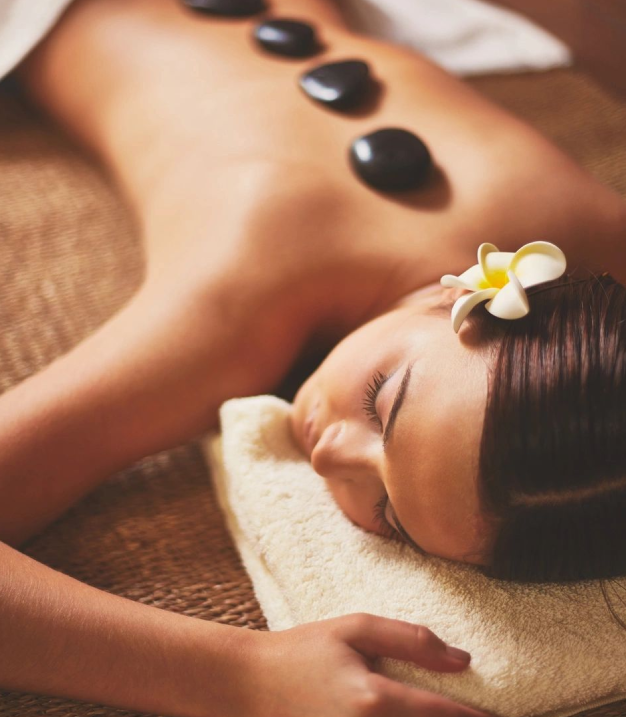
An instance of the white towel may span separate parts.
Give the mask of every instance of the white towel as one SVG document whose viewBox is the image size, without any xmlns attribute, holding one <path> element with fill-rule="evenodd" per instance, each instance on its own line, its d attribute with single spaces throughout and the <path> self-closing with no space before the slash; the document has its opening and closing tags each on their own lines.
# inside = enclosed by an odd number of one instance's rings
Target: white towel
<svg viewBox="0 0 626 717">
<path fill-rule="evenodd" d="M 447 642 L 472 653 L 471 668 L 462 674 L 444 675 L 386 658 L 380 661 L 380 670 L 398 680 L 444 694 L 455 700 L 508 717 L 551 714 L 563 716 L 626 697 L 626 633 L 610 617 L 597 584 L 520 586 L 484 578 L 471 567 L 417 554 L 408 547 L 363 530 L 346 519 L 326 487 L 294 444 L 288 422 L 289 404 L 271 396 L 228 401 L 221 409 L 222 436 L 203 441 L 221 506 L 271 630 L 281 630 L 306 622 L 362 611 L 426 625 Z"/>
<path fill-rule="evenodd" d="M 545 70 L 572 64 L 572 54 L 566 45 L 552 35 L 520 15 L 479 0 L 337 0 L 344 9 L 354 29 L 399 44 L 406 45 L 423 53 L 452 73 L 461 75 L 538 70 Z"/>
<path fill-rule="evenodd" d="M 336 0 L 344 7 L 352 29 L 418 49 L 453 73 L 467 75 L 501 71 L 540 70 L 566 65 L 571 62 L 571 54 L 565 45 L 549 34 L 518 15 L 476 0 Z M 13 69 L 50 29 L 71 0 L 0 0 L 0 78 Z"/>
</svg>

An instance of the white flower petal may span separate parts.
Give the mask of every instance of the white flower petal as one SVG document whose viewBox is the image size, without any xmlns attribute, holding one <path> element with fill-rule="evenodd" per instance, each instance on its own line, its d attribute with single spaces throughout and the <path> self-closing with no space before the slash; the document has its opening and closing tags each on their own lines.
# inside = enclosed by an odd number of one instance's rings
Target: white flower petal
<svg viewBox="0 0 626 717">
<path fill-rule="evenodd" d="M 492 315 L 504 319 L 518 319 L 528 314 L 529 310 L 528 298 L 524 289 L 517 277 L 510 269 L 507 273 L 509 281 L 494 297 L 485 307 Z"/>
<path fill-rule="evenodd" d="M 441 286 L 448 288 L 467 288 L 463 282 L 458 277 L 453 275 L 448 274 L 441 277 L 440 282 Z"/>
<path fill-rule="evenodd" d="M 491 253 L 497 253 L 499 252 L 498 248 L 494 245 L 490 243 L 483 243 L 478 247 L 477 256 L 477 260 L 482 272 L 484 277 L 487 278 L 487 270 L 488 272 L 486 261 L 487 256 Z"/>
<path fill-rule="evenodd" d="M 511 262 L 510 268 L 515 274 L 524 288 L 559 278 L 565 273 L 567 261 L 564 254 L 560 248 L 549 242 L 538 241 L 527 244 L 520 248 L 515 254 Z"/>
<path fill-rule="evenodd" d="M 457 277 L 453 275 L 444 275 L 440 281 L 441 285 L 448 288 L 462 288 L 474 291 L 479 290 L 484 288 L 488 288 L 481 269 L 480 265 L 474 265 Z"/>
<path fill-rule="evenodd" d="M 477 290 L 489 288 L 485 280 L 481 267 L 478 264 L 471 267 L 457 277 L 465 284 L 463 285 L 472 290 Z"/>
<path fill-rule="evenodd" d="M 491 299 L 497 295 L 499 289 L 489 288 L 462 296 L 456 301 L 452 309 L 451 315 L 453 328 L 457 334 L 463 322 L 471 310 L 478 304 L 484 301 Z"/>
</svg>

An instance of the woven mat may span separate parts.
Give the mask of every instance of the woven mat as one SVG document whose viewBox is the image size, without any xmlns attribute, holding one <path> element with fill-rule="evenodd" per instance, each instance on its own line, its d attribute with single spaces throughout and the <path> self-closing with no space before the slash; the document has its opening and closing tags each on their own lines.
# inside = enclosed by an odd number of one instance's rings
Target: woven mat
<svg viewBox="0 0 626 717">
<path fill-rule="evenodd" d="M 102 172 L 57 131 L 9 95 L 0 96 L 0 322 L 0 389 L 5 390 L 63 353 L 102 322 L 127 300 L 141 280 L 142 258 L 136 234 L 122 202 Z M 23 549 L 32 557 L 94 586 L 137 601 L 199 618 L 256 629 L 268 629 L 218 508 L 209 477 L 196 444 L 147 459 L 105 483 Z M 569 70 L 540 75 L 480 78 L 471 82 L 480 90 L 535 124 L 603 181 L 626 195 L 626 105 L 610 97 L 579 73 Z M 117 717 L 131 714 L 110 708 L 35 695 L 0 692 L 0 717 L 30 717 L 53 714 L 62 717 Z M 589 717 L 625 717 L 625 703 L 580 714 Z"/>
</svg>

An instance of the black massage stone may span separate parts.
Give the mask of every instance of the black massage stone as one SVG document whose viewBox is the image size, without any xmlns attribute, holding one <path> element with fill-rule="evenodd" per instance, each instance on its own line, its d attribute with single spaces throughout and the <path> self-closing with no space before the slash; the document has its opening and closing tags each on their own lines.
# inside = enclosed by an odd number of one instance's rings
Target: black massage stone
<svg viewBox="0 0 626 717">
<path fill-rule="evenodd" d="M 370 83 L 370 73 L 368 64 L 360 60 L 349 60 L 320 65 L 306 72 L 301 76 L 299 84 L 303 91 L 311 98 L 325 105 L 341 110 L 353 108 L 366 96 Z"/>
<path fill-rule="evenodd" d="M 264 0 L 183 0 L 184 4 L 190 8 L 196 11 L 208 14 L 229 17 L 242 17 L 254 15 L 266 9 Z"/>
<path fill-rule="evenodd" d="M 315 54 L 319 48 L 315 30 L 311 25 L 300 21 L 288 19 L 276 19 L 262 22 L 255 28 L 254 35 L 255 40 L 268 52 L 293 57 L 305 57 Z"/>
<path fill-rule="evenodd" d="M 432 165 L 432 160 L 428 148 L 416 135 L 403 129 L 395 128 L 385 128 L 356 139 L 350 149 L 350 161 L 354 170 L 363 181 L 376 189 L 393 192 L 413 189 L 423 183 L 428 176 Z"/>
</svg>

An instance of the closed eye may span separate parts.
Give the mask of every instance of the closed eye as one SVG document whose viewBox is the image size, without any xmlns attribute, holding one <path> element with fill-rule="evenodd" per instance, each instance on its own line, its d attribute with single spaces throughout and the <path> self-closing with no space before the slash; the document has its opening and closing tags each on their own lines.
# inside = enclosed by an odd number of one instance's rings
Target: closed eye
<svg viewBox="0 0 626 717">
<path fill-rule="evenodd" d="M 415 550 L 422 555 L 428 555 L 428 553 L 411 538 L 400 523 L 387 494 L 386 494 L 375 504 L 374 515 L 375 522 L 385 537 L 390 538 L 401 538 L 403 542 L 409 545 Z M 390 523 L 386 516 L 386 509 L 388 505 L 391 509 L 392 519 L 393 523 Z"/>
<path fill-rule="evenodd" d="M 370 421 L 372 421 L 379 429 L 382 433 L 383 428 L 381 420 L 376 409 L 376 400 L 384 383 L 388 380 L 389 376 L 383 375 L 380 371 L 376 371 L 367 385 L 363 402 L 363 408 Z"/>
<path fill-rule="evenodd" d="M 389 500 L 387 493 L 375 504 L 374 515 L 374 519 L 376 524 L 384 535 L 384 537 L 391 538 L 399 535 L 397 530 L 388 522 L 386 515 L 386 510 Z"/>
</svg>

